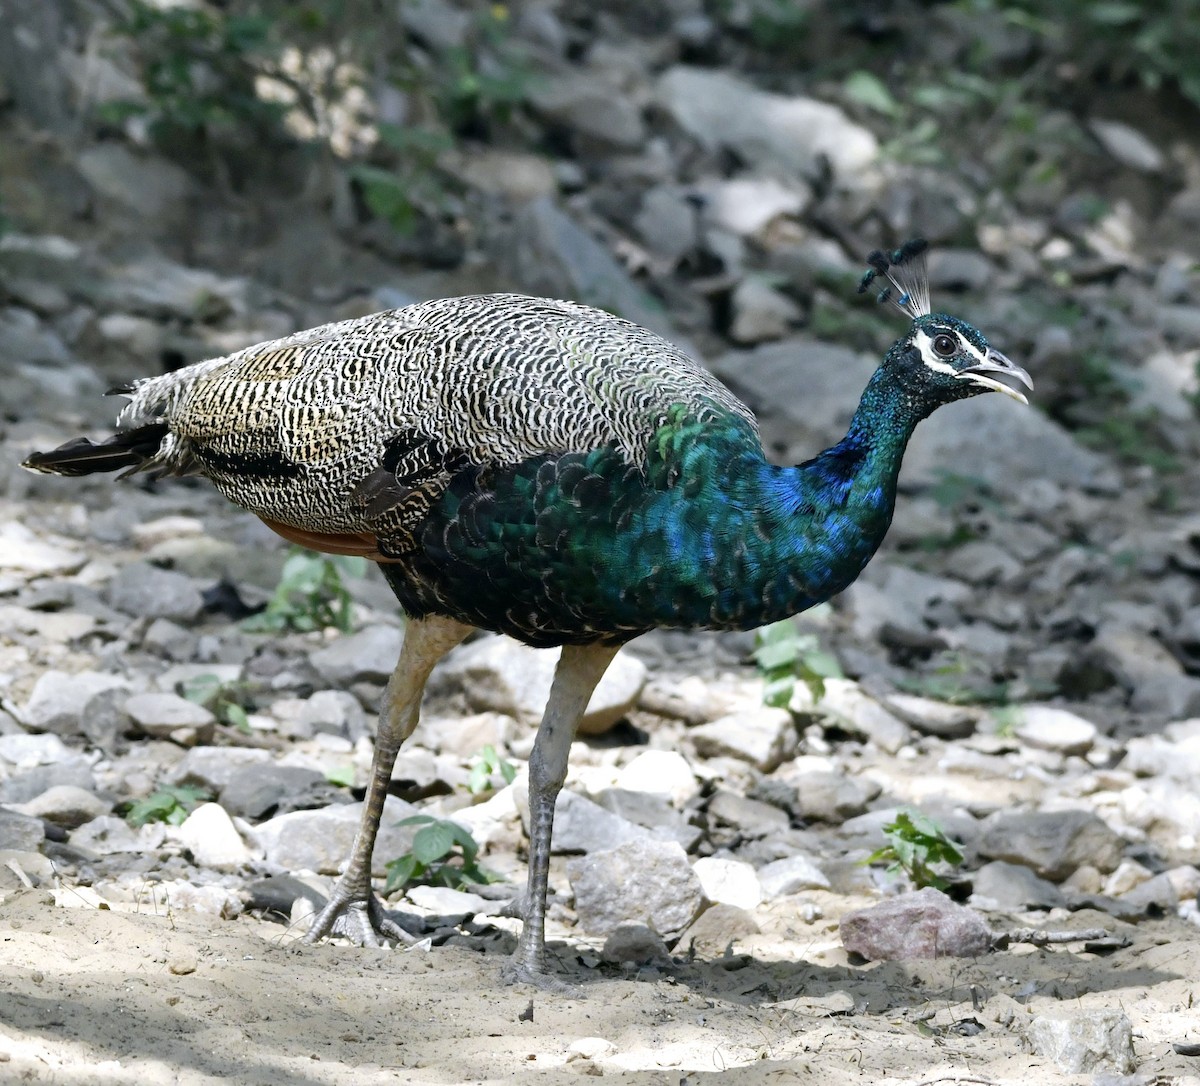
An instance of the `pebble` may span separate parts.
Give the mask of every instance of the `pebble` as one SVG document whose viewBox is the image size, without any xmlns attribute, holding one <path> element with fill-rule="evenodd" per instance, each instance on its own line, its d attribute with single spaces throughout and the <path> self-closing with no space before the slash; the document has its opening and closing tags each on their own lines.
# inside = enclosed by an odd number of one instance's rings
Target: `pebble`
<svg viewBox="0 0 1200 1086">
<path fill-rule="evenodd" d="M 193 745 L 211 738 L 215 728 L 216 720 L 212 713 L 203 706 L 172 693 L 147 692 L 132 695 L 124 703 L 124 711 L 138 728 L 146 734 L 154 737 L 174 739 L 184 745 Z"/>
<path fill-rule="evenodd" d="M 803 821 L 816 821 L 836 825 L 864 813 L 869 805 L 881 792 L 881 786 L 876 782 L 835 772 L 807 772 L 788 777 L 788 781 L 795 789 L 794 798 L 788 803 L 792 816 Z"/>
<path fill-rule="evenodd" d="M 911 960 L 944 957 L 975 957 L 990 951 L 992 937 L 990 930 L 980 916 L 971 909 L 956 904 L 938 890 L 925 888 L 843 915 L 839 925 L 842 942 L 847 950 L 871 961 Z"/>
<path fill-rule="evenodd" d="M 41 818 L 28 815 L 0 806 L 0 849 L 28 852 L 37 852 L 45 837 L 45 829 Z"/>
<path fill-rule="evenodd" d="M 700 910 L 703 899 L 703 886 L 688 862 L 686 853 L 678 843 L 647 839 L 633 841 L 604 852 L 596 852 L 568 862 L 567 869 L 581 928 L 591 935 L 607 935 L 624 922 L 642 923 L 665 935 L 683 930 Z M 636 879 L 630 880 L 630 872 L 636 872 Z"/>
<path fill-rule="evenodd" d="M 1040 877 L 1030 868 L 1021 864 L 993 861 L 982 866 L 974 874 L 972 904 L 979 908 L 997 910 L 1021 911 L 1033 908 L 1044 909 L 1059 907 L 1064 904 L 1064 895 L 1054 883 Z"/>
</svg>

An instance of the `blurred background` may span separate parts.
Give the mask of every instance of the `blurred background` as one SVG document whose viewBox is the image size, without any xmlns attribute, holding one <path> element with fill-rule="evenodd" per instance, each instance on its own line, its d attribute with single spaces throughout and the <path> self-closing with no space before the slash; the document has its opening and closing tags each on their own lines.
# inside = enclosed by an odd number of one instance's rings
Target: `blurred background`
<svg viewBox="0 0 1200 1086">
<path fill-rule="evenodd" d="M 908 682 L 950 700 L 1086 699 L 1112 725 L 1200 713 L 1200 494 L 1193 469 L 1200 328 L 1200 5 L 1193 1 L 975 0 L 942 3 L 775 0 L 543 0 L 493 5 L 460 0 L 181 2 L 134 0 L 0 0 L 0 394 L 6 467 L 71 426 L 103 427 L 114 412 L 102 389 L 302 328 L 434 296 L 503 289 L 573 298 L 619 312 L 689 346 L 759 412 L 772 455 L 796 462 L 840 436 L 864 382 L 904 319 L 854 292 L 868 250 L 921 234 L 932 242 L 933 305 L 971 320 L 1037 380 L 1032 410 L 990 396 L 953 407 L 922 428 L 909 455 L 891 555 L 838 604 L 842 622 L 829 632 L 847 673 Z M 69 495 L 83 506 L 31 508 L 54 529 L 121 541 L 144 499 L 156 510 L 224 508 L 200 491 L 143 492 L 88 481 Z M 281 559 L 226 552 L 235 576 L 273 586 Z M 64 498 L 62 485 L 9 471 L 9 498 Z M 258 539 L 240 520 L 227 539 Z"/>
</svg>

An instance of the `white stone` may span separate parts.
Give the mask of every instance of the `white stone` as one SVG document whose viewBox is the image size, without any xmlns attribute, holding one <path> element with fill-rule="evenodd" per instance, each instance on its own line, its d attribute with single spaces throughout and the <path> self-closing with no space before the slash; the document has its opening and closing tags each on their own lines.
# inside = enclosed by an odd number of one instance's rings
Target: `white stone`
<svg viewBox="0 0 1200 1086">
<path fill-rule="evenodd" d="M 498 635 L 480 640 L 452 651 L 438 670 L 437 681 L 442 688 L 461 689 L 473 710 L 504 712 L 528 725 L 540 722 L 549 695 L 558 654 L 548 650 L 533 649 Z M 612 727 L 633 708 L 646 679 L 646 666 L 634 657 L 619 653 L 612 662 L 594 692 L 579 728 L 581 735 L 599 734 Z"/>
<path fill-rule="evenodd" d="M 827 890 L 831 888 L 830 880 L 807 856 L 796 855 L 768 863 L 758 870 L 757 874 L 764 894 L 768 899 L 814 889 Z"/>
<path fill-rule="evenodd" d="M 1023 708 L 1020 722 L 1015 733 L 1018 739 L 1029 746 L 1066 754 L 1084 754 L 1094 745 L 1098 730 L 1095 725 L 1074 713 L 1053 707 L 1032 705 Z"/>
<path fill-rule="evenodd" d="M 784 184 L 772 178 L 738 178 L 713 183 L 701 189 L 707 201 L 703 212 L 708 221 L 739 236 L 745 237 L 757 234 L 780 215 L 800 215 L 811 199 L 811 192 L 805 187 Z"/>
<path fill-rule="evenodd" d="M 641 753 L 619 771 L 615 783 L 616 787 L 637 792 L 644 792 L 668 797 L 675 806 L 681 806 L 699 792 L 700 784 L 686 759 L 677 751 L 646 750 Z"/>
<path fill-rule="evenodd" d="M 1162 152 L 1140 131 L 1122 122 L 1093 119 L 1087 125 L 1107 152 L 1121 164 L 1143 172 L 1156 173 L 1163 169 L 1164 159 Z"/>
<path fill-rule="evenodd" d="M 705 857 L 695 861 L 692 866 L 709 901 L 727 904 L 749 910 L 758 906 L 763 898 L 763 891 L 757 874 L 753 866 L 743 861 L 713 857 Z"/>
<path fill-rule="evenodd" d="M 198 865 L 221 870 L 235 870 L 250 862 L 252 855 L 227 812 L 218 803 L 205 803 L 196 807 L 171 834 L 178 842 L 189 850 Z"/>
<path fill-rule="evenodd" d="M 798 746 L 798 736 L 793 718 L 787 710 L 763 706 L 755 709 L 725 716 L 716 721 L 689 730 L 687 734 L 694 744 L 698 753 L 705 757 L 726 756 L 749 762 L 765 773 L 777 768 Z"/>
<path fill-rule="evenodd" d="M 863 172 L 877 159 L 878 141 L 868 129 L 851 121 L 839 107 L 801 96 L 789 97 L 763 92 L 740 78 L 721 72 L 676 65 L 660 78 L 656 91 L 659 103 L 687 133 L 708 149 L 729 147 L 750 163 L 787 170 L 787 175 L 817 176 L 822 161 L 828 162 L 838 183 L 849 188 L 861 185 Z"/>
</svg>

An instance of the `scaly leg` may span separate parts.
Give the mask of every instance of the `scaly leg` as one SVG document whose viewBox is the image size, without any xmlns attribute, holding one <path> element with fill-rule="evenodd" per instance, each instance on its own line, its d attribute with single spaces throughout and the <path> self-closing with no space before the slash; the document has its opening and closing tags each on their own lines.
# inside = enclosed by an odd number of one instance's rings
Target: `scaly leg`
<svg viewBox="0 0 1200 1086">
<path fill-rule="evenodd" d="M 552 829 L 556 799 L 565 780 L 570 746 L 593 691 L 620 646 L 595 644 L 584 646 L 563 646 L 543 719 L 536 736 L 529 763 L 530 853 L 523 928 L 513 958 L 504 970 L 504 978 L 510 982 L 529 982 L 541 987 L 566 987 L 547 975 L 544 935 Z"/>
<path fill-rule="evenodd" d="M 303 941 L 310 944 L 329 934 L 343 934 L 360 946 L 381 947 L 389 937 L 411 944 L 412 937 L 387 917 L 371 886 L 372 855 L 394 763 L 400 747 L 416 727 L 424 686 L 435 664 L 472 631 L 472 627 L 447 618 L 435 616 L 408 622 L 400 657 L 383 695 L 370 781 L 359 828 L 347 866 L 325 907 L 314 919 Z"/>
</svg>

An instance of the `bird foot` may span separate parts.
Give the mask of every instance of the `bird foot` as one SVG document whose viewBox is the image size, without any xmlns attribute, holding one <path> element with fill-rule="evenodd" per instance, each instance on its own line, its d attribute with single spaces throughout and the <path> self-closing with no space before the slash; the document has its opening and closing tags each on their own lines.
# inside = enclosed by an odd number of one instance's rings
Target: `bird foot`
<svg viewBox="0 0 1200 1086">
<path fill-rule="evenodd" d="M 542 991 L 573 999 L 586 999 L 586 994 L 577 986 L 569 983 L 545 971 L 544 967 L 529 965 L 516 954 L 501 969 L 501 980 L 508 985 L 528 984 Z"/>
<path fill-rule="evenodd" d="M 378 898 L 368 890 L 366 898 L 340 892 L 340 887 L 335 889 L 326 905 L 314 918 L 302 941 L 307 944 L 312 944 L 325 937 L 332 935 L 347 937 L 357 946 L 380 949 L 390 947 L 389 940 L 395 940 L 405 945 L 412 945 L 417 939 L 388 917 Z"/>
</svg>

